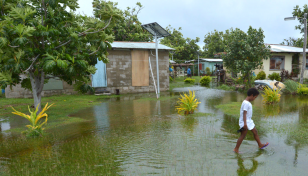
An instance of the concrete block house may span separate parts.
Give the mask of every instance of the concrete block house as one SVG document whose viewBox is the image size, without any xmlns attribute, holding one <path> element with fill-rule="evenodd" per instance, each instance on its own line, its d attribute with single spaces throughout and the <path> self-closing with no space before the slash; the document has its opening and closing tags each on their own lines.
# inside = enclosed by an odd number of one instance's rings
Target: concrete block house
<svg viewBox="0 0 308 176">
<path fill-rule="evenodd" d="M 294 72 L 296 69 L 299 74 L 301 69 L 301 64 L 303 56 L 302 54 L 303 52 L 303 48 L 296 47 L 283 45 L 273 44 L 268 44 L 271 48 L 271 54 L 272 52 L 270 59 L 264 60 L 263 59 L 263 64 L 262 68 L 254 71 L 257 75 L 260 71 L 264 71 L 266 74 L 266 76 L 275 72 L 279 73 L 284 69 L 288 71 L 290 74 L 293 70 Z M 308 78 L 308 64 L 307 64 L 306 65 L 306 69 L 304 73 L 305 73 L 303 77 Z M 308 57 L 306 57 L 306 63 L 308 62 Z M 300 75 L 295 75 L 296 78 Z M 307 52 L 308 54 L 308 49 Z"/>
<path fill-rule="evenodd" d="M 154 84 L 150 68 L 150 64 L 151 63 L 153 73 L 156 83 L 156 67 L 155 44 L 154 42 L 112 42 L 112 50 L 108 51 L 109 53 L 108 58 L 110 62 L 106 64 L 100 61 L 96 64 L 97 72 L 92 77 L 92 86 L 98 91 L 102 90 L 114 93 L 118 89 L 122 93 L 136 93 L 155 92 Z M 160 90 L 165 91 L 169 90 L 169 51 L 175 49 L 159 44 L 158 46 L 159 66 Z M 77 94 L 72 85 L 69 85 L 64 81 L 52 79 L 44 87 L 44 89 L 41 96 L 48 96 L 64 94 Z M 32 92 L 21 88 L 21 85 L 16 85 L 11 90 L 8 86 L 5 90 L 6 98 L 32 98 Z M 149 62 L 149 56 L 150 58 L 150 63 Z"/>
</svg>

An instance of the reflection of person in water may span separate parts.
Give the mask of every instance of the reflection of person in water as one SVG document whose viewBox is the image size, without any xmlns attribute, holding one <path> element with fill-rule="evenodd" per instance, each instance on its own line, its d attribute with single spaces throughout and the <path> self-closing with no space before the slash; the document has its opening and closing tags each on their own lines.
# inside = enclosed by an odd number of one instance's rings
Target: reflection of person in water
<svg viewBox="0 0 308 176">
<path fill-rule="evenodd" d="M 240 156 L 240 155 L 237 156 L 238 162 L 237 161 L 238 165 L 238 169 L 237 170 L 238 176 L 244 176 L 249 175 L 255 172 L 258 167 L 258 163 L 254 158 L 252 159 L 251 160 L 253 164 L 251 168 L 250 169 L 246 169 L 244 165 L 244 161 Z"/>
</svg>

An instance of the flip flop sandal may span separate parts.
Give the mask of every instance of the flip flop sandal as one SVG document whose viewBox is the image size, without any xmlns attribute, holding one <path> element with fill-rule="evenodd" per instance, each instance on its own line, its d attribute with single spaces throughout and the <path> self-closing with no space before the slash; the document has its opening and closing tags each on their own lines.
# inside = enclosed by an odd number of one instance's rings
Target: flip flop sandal
<svg viewBox="0 0 308 176">
<path fill-rule="evenodd" d="M 269 143 L 267 143 L 262 147 L 259 149 L 263 149 L 269 145 Z"/>
</svg>

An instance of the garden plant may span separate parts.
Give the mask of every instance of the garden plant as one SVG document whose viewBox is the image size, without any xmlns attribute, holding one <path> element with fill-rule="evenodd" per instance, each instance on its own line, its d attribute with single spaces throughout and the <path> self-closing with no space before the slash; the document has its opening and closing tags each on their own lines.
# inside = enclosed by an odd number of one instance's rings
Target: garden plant
<svg viewBox="0 0 308 176">
<path fill-rule="evenodd" d="M 280 100 L 280 90 L 282 89 L 278 89 L 274 90 L 268 87 L 265 87 L 263 94 L 260 95 L 263 97 L 264 100 L 262 101 L 267 104 L 274 104 L 279 102 Z"/>
<path fill-rule="evenodd" d="M 179 95 L 181 96 L 178 101 L 178 106 L 176 106 L 176 110 L 177 110 L 179 114 L 183 114 L 184 112 L 184 115 L 193 114 L 195 110 L 195 109 L 199 106 L 197 105 L 201 103 L 197 101 L 199 100 L 195 98 L 195 94 L 194 90 L 193 92 L 189 90 L 189 94 L 184 93 L 183 95 Z"/>
<path fill-rule="evenodd" d="M 308 87 L 302 84 L 299 84 L 297 91 L 298 94 L 301 95 L 308 95 Z"/>
<path fill-rule="evenodd" d="M 263 71 L 262 71 L 258 73 L 256 79 L 257 80 L 262 80 L 266 79 L 266 73 Z"/>
<path fill-rule="evenodd" d="M 209 86 L 209 85 L 211 81 L 211 77 L 209 76 L 205 76 L 201 78 L 200 81 L 201 86 Z"/>
<path fill-rule="evenodd" d="M 299 86 L 300 85 L 296 82 L 292 80 L 287 80 L 284 82 L 285 88 L 283 90 L 284 93 L 295 94 L 297 93 Z"/>
<path fill-rule="evenodd" d="M 272 80 L 281 81 L 281 77 L 279 73 L 271 73 L 273 74 L 269 74 L 268 77 L 271 81 Z"/>
<path fill-rule="evenodd" d="M 29 107 L 28 105 L 28 107 L 30 114 L 31 115 L 27 115 L 16 110 L 12 107 L 11 107 L 14 111 L 12 113 L 25 118 L 31 123 L 30 125 L 26 125 L 26 126 L 28 129 L 28 131 L 26 131 L 27 136 L 32 137 L 38 136 L 42 135 L 44 128 L 41 127 L 46 124 L 48 119 L 48 115 L 45 113 L 53 104 L 49 106 L 48 107 L 48 103 L 47 103 L 40 113 L 37 114 L 38 110 L 38 105 L 35 110 L 35 111 L 32 112 Z M 45 117 L 45 121 L 43 122 L 40 121 L 40 120 Z"/>
<path fill-rule="evenodd" d="M 195 83 L 195 79 L 187 78 L 183 81 L 186 83 L 190 84 L 194 84 Z"/>
</svg>

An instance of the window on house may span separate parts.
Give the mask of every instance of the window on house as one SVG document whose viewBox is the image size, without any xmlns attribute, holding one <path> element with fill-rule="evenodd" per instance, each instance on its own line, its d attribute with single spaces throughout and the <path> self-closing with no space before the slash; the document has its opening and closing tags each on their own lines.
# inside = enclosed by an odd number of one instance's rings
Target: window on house
<svg viewBox="0 0 308 176">
<path fill-rule="evenodd" d="M 308 69 L 308 55 L 306 58 L 306 69 Z"/>
<path fill-rule="evenodd" d="M 270 61 L 270 70 L 279 70 L 284 69 L 284 57 L 275 56 L 271 58 Z"/>
</svg>

